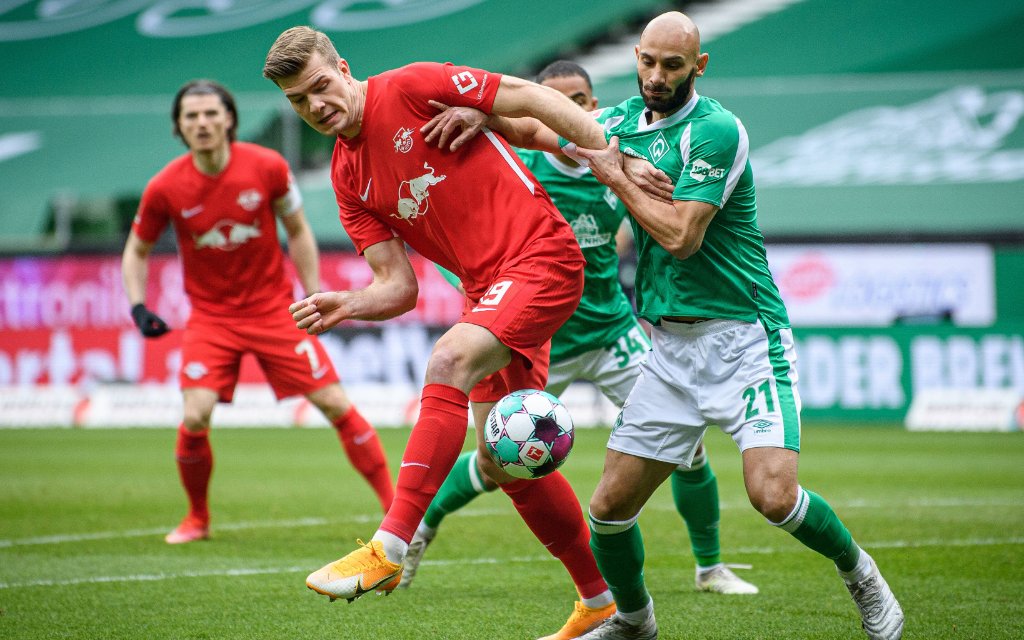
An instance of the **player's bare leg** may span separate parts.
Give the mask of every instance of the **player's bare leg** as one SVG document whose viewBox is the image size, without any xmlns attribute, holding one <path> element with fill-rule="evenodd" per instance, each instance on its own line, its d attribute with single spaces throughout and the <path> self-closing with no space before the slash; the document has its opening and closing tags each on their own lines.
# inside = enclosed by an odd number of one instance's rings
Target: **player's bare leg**
<svg viewBox="0 0 1024 640">
<path fill-rule="evenodd" d="M 177 527 L 165 536 L 165 541 L 170 544 L 181 544 L 209 538 L 208 485 L 212 474 L 213 458 L 208 438 L 211 416 L 218 399 L 217 393 L 211 389 L 196 387 L 183 389 L 183 421 L 179 428 L 175 454 L 180 479 L 189 501 L 189 512 Z"/>
<path fill-rule="evenodd" d="M 786 531 L 806 546 L 833 561 L 860 612 L 863 628 L 871 640 L 896 640 L 901 637 L 904 619 L 902 609 L 872 558 L 858 546 L 847 529 L 826 501 L 820 496 L 801 487 L 797 480 L 798 453 L 787 449 L 765 447 L 749 449 L 743 452 L 744 481 L 752 505 L 774 525 Z"/>
</svg>

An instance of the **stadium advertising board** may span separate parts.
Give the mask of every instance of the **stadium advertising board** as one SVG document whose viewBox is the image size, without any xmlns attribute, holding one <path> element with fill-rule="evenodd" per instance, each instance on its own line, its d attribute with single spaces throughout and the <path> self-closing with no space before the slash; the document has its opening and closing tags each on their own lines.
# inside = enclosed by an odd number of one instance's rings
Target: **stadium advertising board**
<svg viewBox="0 0 1024 640">
<path fill-rule="evenodd" d="M 769 246 L 767 250 L 770 264 L 794 326 L 888 326 L 901 319 L 949 317 L 959 326 L 989 326 L 996 319 L 994 261 L 992 248 L 981 244 L 929 244 L 925 245 L 843 245 Z"/>
<path fill-rule="evenodd" d="M 53 258 L 20 258 L 0 260 L 0 385 L 89 385 L 100 382 L 176 383 L 180 357 L 181 332 L 172 331 L 161 339 L 144 340 L 132 323 L 121 282 L 119 256 L 78 256 Z M 445 327 L 455 323 L 462 309 L 462 297 L 422 258 L 413 255 L 413 265 L 420 282 L 419 302 L 414 310 L 388 323 L 345 322 L 337 333 L 327 338 L 327 346 L 347 377 L 403 383 L 421 371 L 433 341 L 425 327 Z M 147 294 L 147 304 L 174 328 L 184 327 L 190 308 L 184 294 L 179 261 L 175 255 L 152 256 Z M 323 254 L 320 279 L 328 289 L 361 289 L 371 282 L 372 273 L 363 258 L 343 251 Z M 253 361 L 243 360 L 242 382 L 259 382 L 264 379 Z M 409 358 L 414 358 L 415 366 L 401 368 Z"/>
<path fill-rule="evenodd" d="M 938 253 L 944 260 L 917 262 L 914 247 L 866 248 L 844 254 L 840 247 L 800 247 L 773 247 L 772 260 L 794 319 L 800 389 L 806 418 L 902 420 L 915 394 L 927 389 L 1014 390 L 1024 396 L 1024 333 L 1019 323 L 1004 321 L 985 326 L 957 326 L 952 323 L 884 326 L 882 320 L 911 310 L 925 314 L 950 301 L 952 317 L 965 324 L 993 317 L 991 258 L 983 248 L 969 246 L 949 247 Z M 71 385 L 84 397 L 102 384 L 156 385 L 163 390 L 156 394 L 169 399 L 168 412 L 176 411 L 181 332 L 174 331 L 157 340 L 143 340 L 131 322 L 121 285 L 118 256 L 0 259 L 0 387 L 7 387 L 0 413 L 42 402 L 63 416 L 57 423 L 73 423 L 74 393 L 45 400 L 44 396 Z M 382 390 L 381 420 L 404 419 L 409 411 L 404 402 L 388 414 L 388 400 L 416 393 L 436 337 L 459 318 L 463 300 L 426 260 L 413 255 L 414 268 L 421 282 L 417 309 L 385 324 L 348 322 L 322 339 L 348 386 Z M 147 301 L 174 327 L 182 327 L 189 313 L 176 256 L 153 256 Z M 322 255 L 322 279 L 328 289 L 361 288 L 370 282 L 371 274 L 363 258 L 341 251 Z M 240 381 L 256 385 L 264 380 L 254 360 L 244 359 Z M 900 300 L 917 300 L 913 309 L 894 306 Z M 273 406 L 270 397 L 253 407 Z M 609 407 L 601 407 L 600 421 L 607 417 Z M 574 392 L 588 403 L 586 390 Z M 0 421 L 10 427 L 18 422 L 4 418 Z M 823 325 L 811 327 L 810 316 Z"/>
<path fill-rule="evenodd" d="M 817 328 L 795 329 L 799 386 L 805 418 L 873 420 L 902 420 L 916 394 L 937 389 L 954 389 L 961 393 L 996 390 L 1012 390 L 1024 400 L 1024 331 L 1019 323 L 998 323 L 988 328 L 966 328 L 947 325 L 913 325 L 882 328 Z"/>
</svg>

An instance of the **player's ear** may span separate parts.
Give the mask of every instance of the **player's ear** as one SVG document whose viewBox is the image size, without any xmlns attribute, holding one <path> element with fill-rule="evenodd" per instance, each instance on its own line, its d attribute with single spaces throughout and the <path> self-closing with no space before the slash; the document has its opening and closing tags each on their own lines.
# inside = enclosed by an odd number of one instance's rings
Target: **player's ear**
<svg viewBox="0 0 1024 640">
<path fill-rule="evenodd" d="M 699 77 L 703 76 L 706 71 L 707 66 L 709 58 L 709 54 L 705 52 L 699 55 L 696 62 L 697 62 L 696 66 L 697 70 L 696 76 Z"/>
<path fill-rule="evenodd" d="M 339 58 L 338 65 L 339 70 L 343 76 L 351 76 L 351 73 L 349 63 L 343 58 Z"/>
</svg>

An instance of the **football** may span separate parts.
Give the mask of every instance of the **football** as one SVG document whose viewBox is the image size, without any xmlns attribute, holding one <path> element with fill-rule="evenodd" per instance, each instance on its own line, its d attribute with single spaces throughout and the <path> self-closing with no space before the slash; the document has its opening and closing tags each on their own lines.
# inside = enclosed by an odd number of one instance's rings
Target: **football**
<svg viewBox="0 0 1024 640">
<path fill-rule="evenodd" d="M 540 478 L 556 470 L 566 461 L 574 442 L 574 426 L 568 410 L 555 396 L 540 390 L 528 389 L 513 392 L 505 396 L 493 407 L 488 416 L 485 434 L 486 447 L 493 461 L 501 468 L 514 477 L 526 479 Z"/>
</svg>

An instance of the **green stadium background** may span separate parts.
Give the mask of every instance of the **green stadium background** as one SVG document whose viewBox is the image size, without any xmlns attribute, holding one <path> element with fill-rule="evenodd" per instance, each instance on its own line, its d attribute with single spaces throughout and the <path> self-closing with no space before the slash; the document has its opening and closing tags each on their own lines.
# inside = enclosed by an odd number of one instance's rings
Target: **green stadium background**
<svg viewBox="0 0 1024 640">
<path fill-rule="evenodd" d="M 923 336 L 946 345 L 974 344 L 974 359 L 946 358 L 943 367 L 970 366 L 974 374 L 957 380 L 968 386 L 1016 388 L 1024 396 L 1024 131 L 1024 6 L 996 1 L 912 0 L 907 2 L 802 0 L 704 40 L 711 62 L 697 90 L 720 100 L 742 119 L 751 136 L 751 156 L 758 182 L 760 221 L 769 246 L 812 246 L 826 252 L 834 244 L 941 247 L 967 242 L 990 249 L 995 293 L 992 317 L 982 326 L 961 326 L 945 315 L 896 326 L 796 326 L 800 343 L 847 345 L 874 339 L 889 341 L 903 357 L 898 394 L 873 391 L 869 350 L 855 351 L 856 372 L 839 356 L 830 366 L 848 381 L 832 380 L 837 391 L 806 408 L 807 417 L 900 420 L 914 391 L 913 344 Z M 237 93 L 241 115 L 240 137 L 278 148 L 297 166 L 309 216 L 322 248 L 346 248 L 324 166 L 330 147 L 295 120 L 280 94 L 259 74 L 264 54 L 278 32 L 295 24 L 312 24 L 328 31 L 360 77 L 416 60 L 452 61 L 525 76 L 553 59 L 585 53 L 592 45 L 626 32 L 671 2 L 601 0 L 559 3 L 531 1 L 455 0 L 388 2 L 258 1 L 213 6 L 184 1 L 122 0 L 78 3 L 16 2 L 0 6 L 0 185 L 0 247 L 8 258 L 118 252 L 142 186 L 168 159 L 184 150 L 170 135 L 169 100 L 182 81 L 197 77 L 217 78 Z M 620 72 L 602 76 L 594 88 L 603 105 L 613 104 L 635 93 L 635 77 L 627 64 Z M 17 337 L 5 330 L 0 348 Z"/>
</svg>

